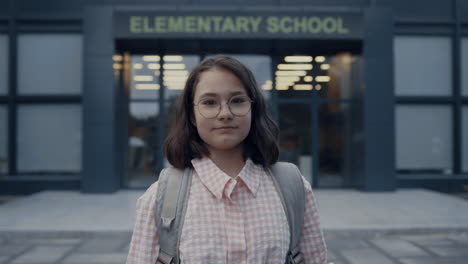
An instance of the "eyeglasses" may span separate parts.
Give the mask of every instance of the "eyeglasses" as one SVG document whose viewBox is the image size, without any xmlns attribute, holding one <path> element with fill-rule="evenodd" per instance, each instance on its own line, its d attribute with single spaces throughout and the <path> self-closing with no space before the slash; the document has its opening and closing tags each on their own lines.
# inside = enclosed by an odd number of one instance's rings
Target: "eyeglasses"
<svg viewBox="0 0 468 264">
<path fill-rule="evenodd" d="M 251 108 L 251 104 L 253 101 L 247 96 L 234 96 L 227 102 L 228 108 L 231 113 L 235 116 L 241 117 L 247 115 Z M 208 119 L 216 118 L 221 111 L 221 103 L 219 100 L 212 98 L 206 98 L 201 100 L 200 100 L 198 104 L 194 104 L 198 109 L 199 113 L 204 117 Z"/>
</svg>

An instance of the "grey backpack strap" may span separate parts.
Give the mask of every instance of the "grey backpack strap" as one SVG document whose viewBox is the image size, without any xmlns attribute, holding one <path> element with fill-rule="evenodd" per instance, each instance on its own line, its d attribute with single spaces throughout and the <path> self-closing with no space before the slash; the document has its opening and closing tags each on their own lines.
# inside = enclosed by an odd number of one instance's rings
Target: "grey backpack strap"
<svg viewBox="0 0 468 264">
<path fill-rule="evenodd" d="M 298 264 L 303 262 L 303 258 L 299 248 L 299 242 L 302 231 L 305 208 L 305 192 L 301 174 L 296 166 L 290 163 L 278 162 L 271 166 L 272 177 L 286 213 L 290 230 L 291 237 L 290 240 L 289 250 L 286 261 L 287 264 Z"/>
<path fill-rule="evenodd" d="M 184 170 L 176 169 L 171 167 L 163 170 L 160 174 L 158 182 L 158 189 L 156 205 L 155 218 L 157 226 L 157 231 L 159 239 L 160 249 L 156 263 L 159 264 L 174 264 L 179 263 L 179 256 L 178 252 L 179 244 L 179 239 L 187 206 L 188 194 L 191 184 L 192 170 L 188 168 Z"/>
</svg>

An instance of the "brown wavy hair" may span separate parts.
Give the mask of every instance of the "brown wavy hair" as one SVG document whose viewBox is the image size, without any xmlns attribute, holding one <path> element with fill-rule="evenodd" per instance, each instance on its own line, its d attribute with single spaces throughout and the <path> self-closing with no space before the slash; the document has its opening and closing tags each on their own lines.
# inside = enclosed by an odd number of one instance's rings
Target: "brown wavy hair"
<svg viewBox="0 0 468 264">
<path fill-rule="evenodd" d="M 245 88 L 249 97 L 253 100 L 251 111 L 252 115 L 251 127 L 248 135 L 244 141 L 244 157 L 249 158 L 255 163 L 268 167 L 277 162 L 279 154 L 278 142 L 279 130 L 277 126 L 267 114 L 265 100 L 251 71 L 245 66 L 237 60 L 231 57 L 222 55 L 219 55 L 213 58 L 208 58 L 204 60 L 192 70 L 185 84 L 184 90 L 177 100 L 175 116 L 164 144 L 164 153 L 168 161 L 175 167 L 181 169 L 192 167 L 191 160 L 195 158 L 200 158 L 204 156 L 209 156 L 209 152 L 204 142 L 200 137 L 196 128 L 190 120 L 194 120 L 194 106 L 193 104 L 195 89 L 202 73 L 215 68 L 219 68 L 231 72 L 241 81 Z"/>
</svg>

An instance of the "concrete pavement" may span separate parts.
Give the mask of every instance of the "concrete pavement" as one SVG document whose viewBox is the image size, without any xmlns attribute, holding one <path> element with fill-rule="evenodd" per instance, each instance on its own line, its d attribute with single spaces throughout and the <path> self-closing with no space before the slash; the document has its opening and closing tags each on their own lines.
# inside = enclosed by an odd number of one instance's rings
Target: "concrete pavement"
<svg viewBox="0 0 468 264">
<path fill-rule="evenodd" d="M 467 263 L 468 255 L 468 200 L 425 190 L 401 190 L 390 193 L 366 193 L 353 190 L 316 190 L 316 195 L 320 210 L 321 220 L 329 250 L 329 262 L 349 264 L 408 264 L 433 263 L 456 264 Z M 46 263 L 65 264 L 87 263 L 91 264 L 124 263 L 128 251 L 136 199 L 141 195 L 143 191 L 122 191 L 112 194 L 91 195 L 74 192 L 57 192 L 47 191 L 12 200 L 0 206 L 0 264 L 42 264 Z"/>
</svg>

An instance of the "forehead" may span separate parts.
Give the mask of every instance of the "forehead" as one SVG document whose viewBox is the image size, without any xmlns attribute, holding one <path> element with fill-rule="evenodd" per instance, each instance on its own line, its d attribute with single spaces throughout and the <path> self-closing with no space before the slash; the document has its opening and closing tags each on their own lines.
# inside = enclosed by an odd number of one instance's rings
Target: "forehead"
<svg viewBox="0 0 468 264">
<path fill-rule="evenodd" d="M 206 95 L 215 96 L 220 96 L 236 94 L 247 94 L 246 90 L 240 79 L 234 74 L 230 71 L 218 68 L 214 68 L 205 72 L 201 73 L 198 84 L 195 88 L 195 98 Z"/>
</svg>

